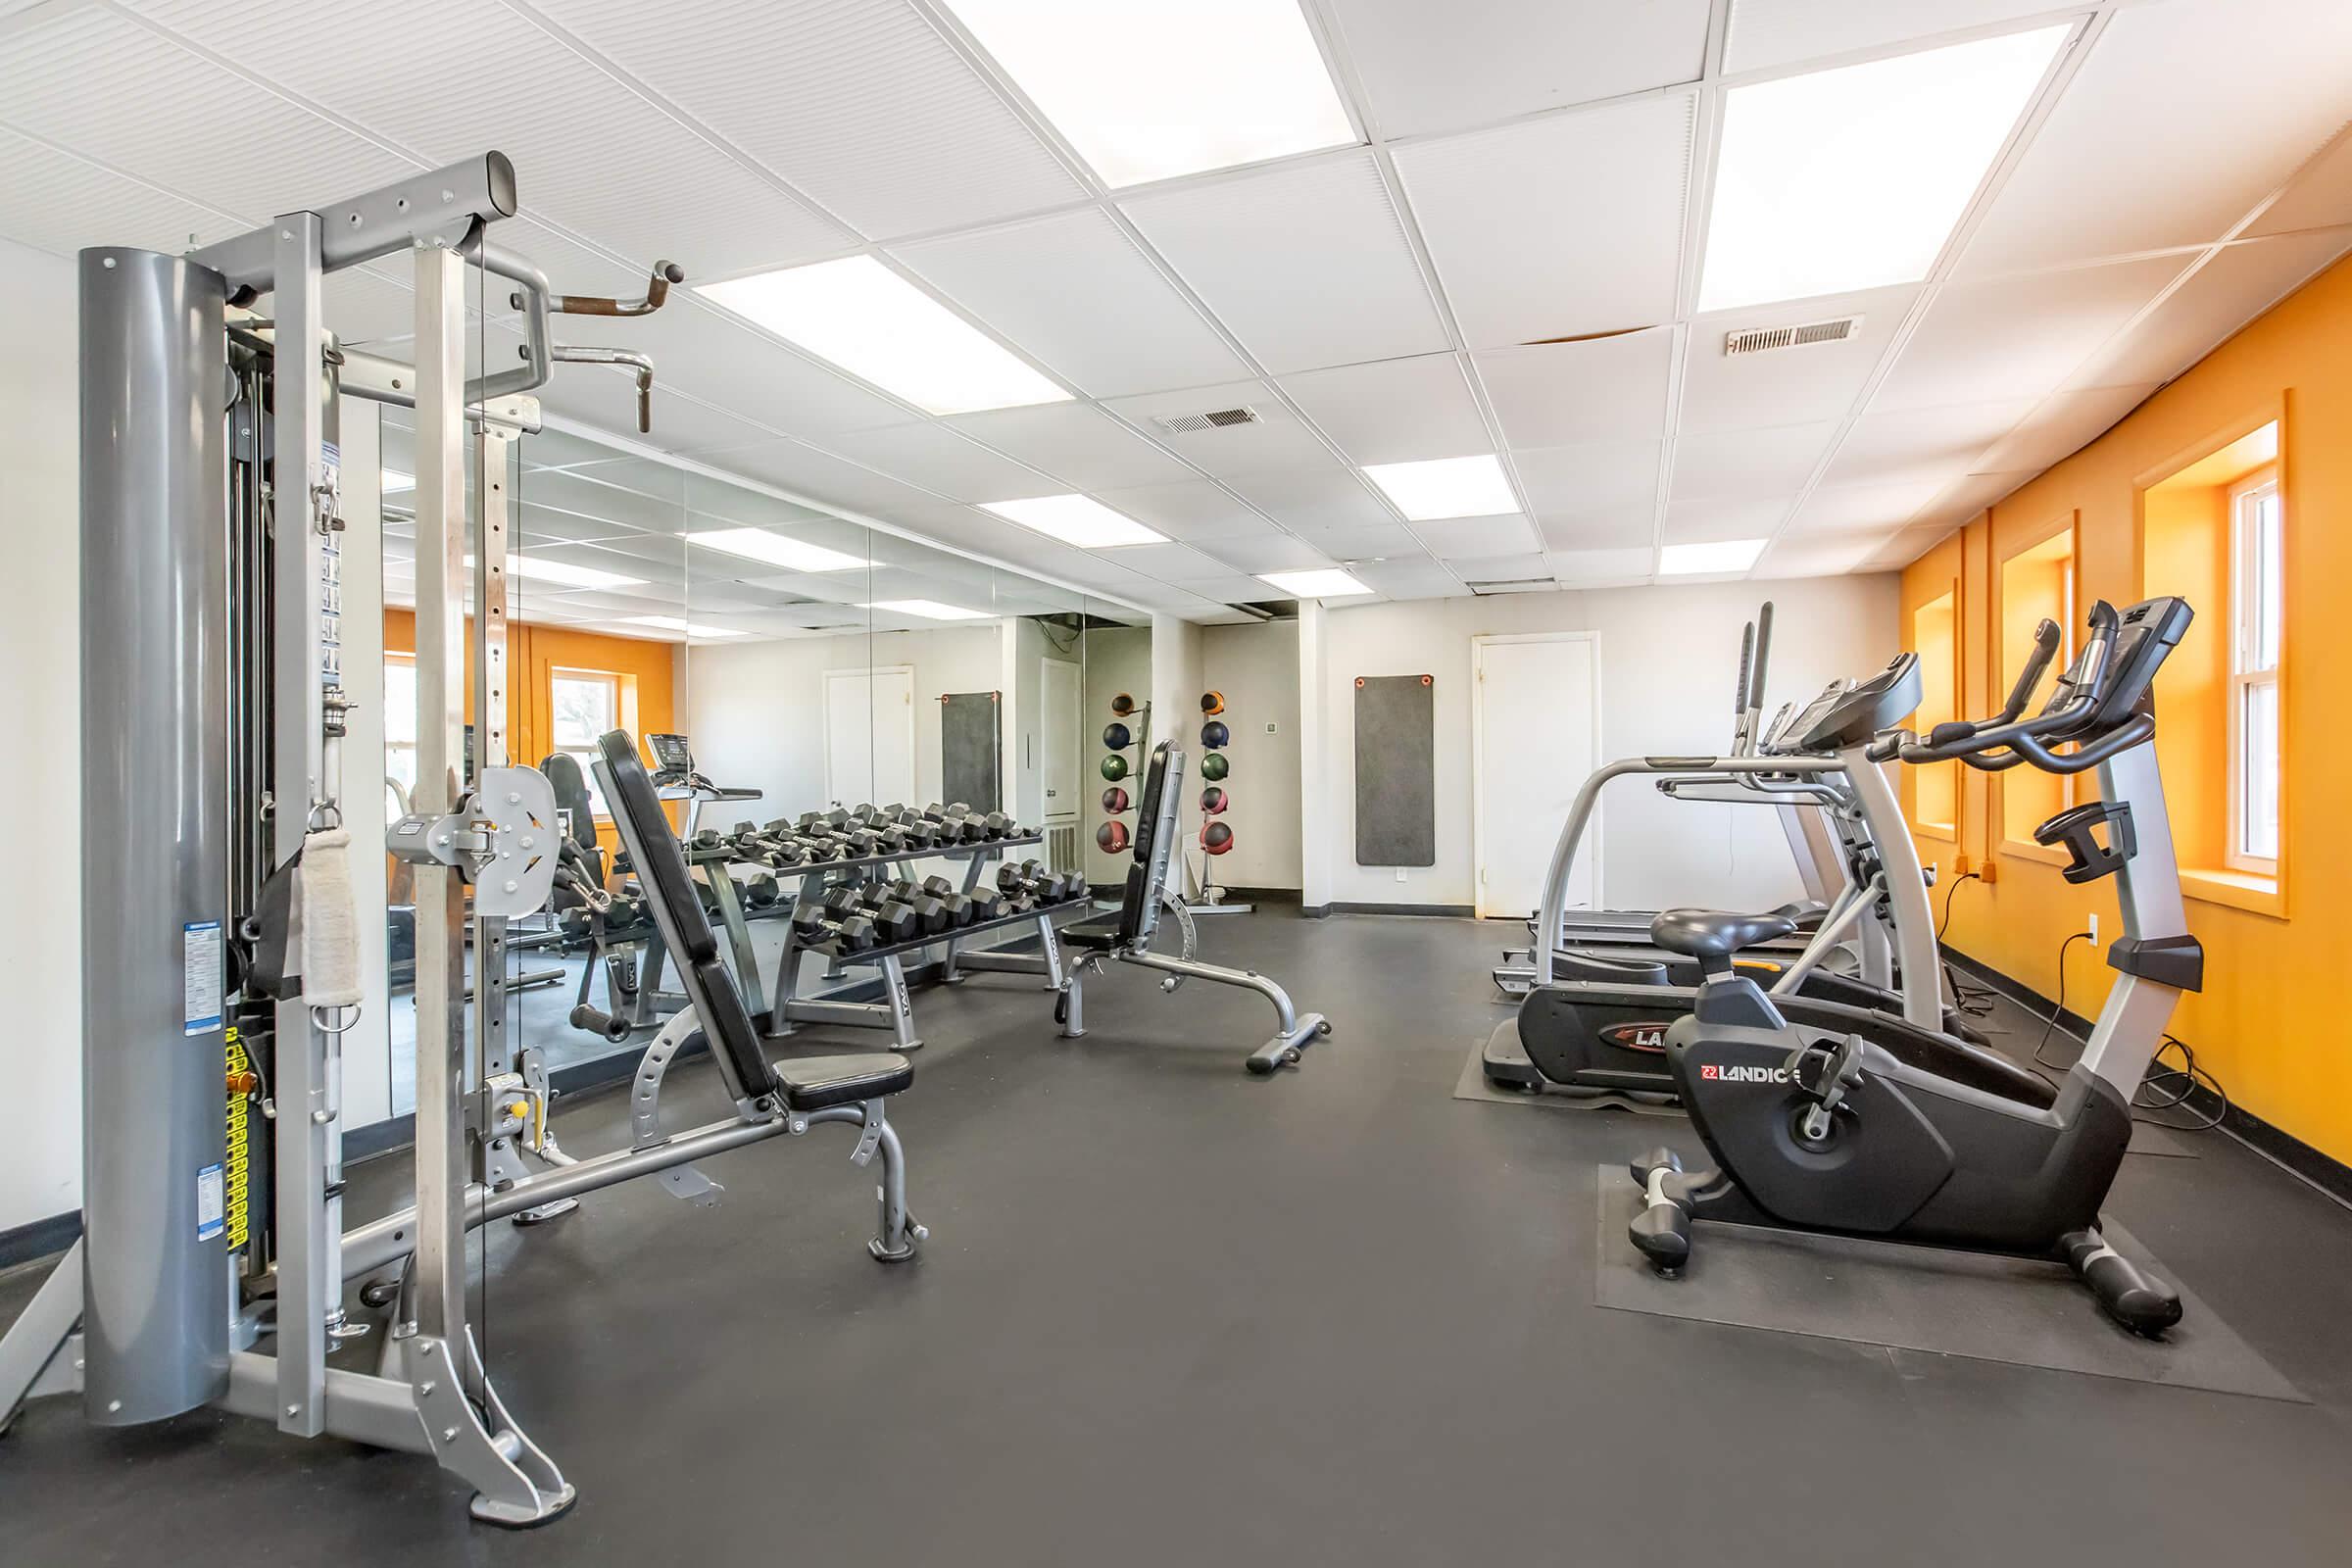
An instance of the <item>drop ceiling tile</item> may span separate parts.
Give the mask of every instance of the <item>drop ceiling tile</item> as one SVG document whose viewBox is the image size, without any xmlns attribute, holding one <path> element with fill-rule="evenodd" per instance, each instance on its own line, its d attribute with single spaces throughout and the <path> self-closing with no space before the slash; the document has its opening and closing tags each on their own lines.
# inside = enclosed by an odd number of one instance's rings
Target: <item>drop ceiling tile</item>
<svg viewBox="0 0 2352 1568">
<path fill-rule="evenodd" d="M 2053 392 L 2180 273 L 2188 258 L 2171 256 L 1943 288 L 1872 402 L 1873 412 L 1991 402 Z M 2143 374 L 2108 378 L 2119 382 L 2153 378 Z"/>
<path fill-rule="evenodd" d="M 1701 73 L 1709 9 L 1706 0 L 1669 0 L 1639 6 L 1575 4 L 1552 0 L 1505 0 L 1469 7 L 1433 6 L 1426 0 L 1332 0 L 1331 8 L 1358 72 L 1380 135 L 1392 138 L 1485 122 L 1697 79 Z"/>
<path fill-rule="evenodd" d="M 1287 472 L 1234 477 L 1228 485 L 1264 514 L 1288 528 L 1299 530 L 1374 526 L 1395 521 L 1396 516 L 1355 474 L 1327 459 L 1320 466 L 1303 466 Z"/>
<path fill-rule="evenodd" d="M 1832 421 L 1804 423 L 1682 436 L 1676 444 L 1670 499 L 1677 502 L 1730 498 L 1792 496 L 1807 482 L 1838 427 Z"/>
<path fill-rule="evenodd" d="M 1272 523 L 1223 488 L 1206 480 L 1097 491 L 1097 500 L 1177 540 L 1192 542 L 1234 537 L 1261 538 L 1279 532 Z"/>
<path fill-rule="evenodd" d="M 1199 549 L 1238 572 L 1253 575 L 1266 572 L 1326 567 L 1336 564 L 1328 556 L 1298 538 L 1281 534 L 1216 539 L 1200 542 Z"/>
<path fill-rule="evenodd" d="M 1881 535 L 1867 535 L 1848 538 L 1820 538 L 1785 537 L 1767 549 L 1749 575 L 1756 579 L 1773 580 L 1833 576 L 1873 569 L 1871 563 L 1886 549 L 1888 539 Z"/>
<path fill-rule="evenodd" d="M 1959 276 L 1973 276 L 2217 239 L 2332 137 L 2347 118 L 2344 83 L 2352 78 L 2352 8 L 2329 0 L 2229 0 L 2225 3 L 2132 5 L 2118 9 L 2003 187 L 1962 259 Z"/>
<path fill-rule="evenodd" d="M 1677 340 L 1675 329 L 1662 327 L 1581 342 L 1484 351 L 1475 356 L 1475 365 L 1511 447 L 1552 447 L 1613 437 L 1656 438 L 1665 434 L 1667 391 Z"/>
<path fill-rule="evenodd" d="M 2299 171 L 2286 191 L 2248 227 L 2248 235 L 2261 236 L 2352 223 L 2352 125 L 2348 127 Z"/>
<path fill-rule="evenodd" d="M 1951 523 L 1931 523 L 1906 529 L 1892 537 L 1863 565 L 1865 570 L 1894 570 L 1906 566 L 1941 542 L 1955 530 Z"/>
<path fill-rule="evenodd" d="M 1789 514 L 1793 500 L 1735 498 L 1673 502 L 1668 508 L 1663 540 L 1668 544 L 1718 542 L 1771 537 Z"/>
<path fill-rule="evenodd" d="M 2051 11 L 2047 0 L 1870 0 L 1866 3 L 1824 3 L 1820 0 L 1734 0 L 1728 22 L 1724 71 L 1737 74 L 1879 47 Z"/>
<path fill-rule="evenodd" d="M 1282 386 L 1307 416 L 1358 465 L 1430 460 L 1491 450 L 1492 439 L 1454 355 L 1435 354 L 1308 371 L 1282 377 Z"/>
<path fill-rule="evenodd" d="M 1930 524 L 1948 524 L 1964 521 L 1978 513 L 1996 504 L 2040 474 L 2036 471 L 1973 473 L 1954 483 L 1933 502 L 1923 508 L 1913 520 L 1913 529 Z"/>
<path fill-rule="evenodd" d="M 1405 190 L 1468 347 L 1497 347 L 1558 337 L 1653 325 L 1673 319 L 1692 132 L 1693 98 L 1677 93 L 1397 149 L 1395 157 Z"/>
<path fill-rule="evenodd" d="M 548 470 L 524 474 L 519 495 L 524 525 L 546 531 L 571 529 L 576 537 L 600 537 L 626 533 L 674 535 L 685 526 L 682 482 L 666 494 L 649 494 L 640 487 L 600 482 L 584 475 L 594 470 Z M 567 525 L 557 513 L 576 519 Z"/>
<path fill-rule="evenodd" d="M 1322 469 L 1334 463 L 1327 448 L 1290 414 L 1272 387 L 1253 381 L 1158 393 L 1112 401 L 1105 406 L 1141 429 L 1152 431 L 1155 439 L 1204 473 L 1217 477 Z M 1245 407 L 1254 410 L 1258 421 L 1189 432 L 1167 432 L 1153 423 L 1154 418 Z"/>
<path fill-rule="evenodd" d="M 1456 561 L 1520 555 L 1540 549 L 1543 543 L 1528 517 L 1515 514 L 1414 523 L 1413 528 L 1430 552 L 1443 561 Z"/>
<path fill-rule="evenodd" d="M 1425 557 L 1428 553 L 1412 529 L 1400 523 L 1389 523 L 1384 525 L 1302 531 L 1298 537 L 1341 562 Z"/>
<path fill-rule="evenodd" d="M 1652 573 L 1655 553 L 1646 545 L 1637 548 L 1592 549 L 1550 552 L 1546 558 L 1556 579 L 1564 586 L 1577 587 L 1613 585 L 1646 580 Z"/>
<path fill-rule="evenodd" d="M 1450 346 L 1378 169 L 1369 153 L 1303 164 L 1124 202 L 1123 209 L 1149 240 L 1265 368 L 1275 373 L 1440 351 Z"/>
<path fill-rule="evenodd" d="M 2066 380 L 2070 389 L 2169 380 L 2183 371 L 2258 315 L 2345 253 L 2352 244 L 2352 228 L 2338 228 L 2228 246 L 2189 277 L 2127 336 L 2107 344 Z"/>
<path fill-rule="evenodd" d="M 945 422 L 1016 460 L 1067 481 L 1071 488 L 1086 491 L 1182 481 L 1195 475 L 1191 467 L 1089 404 L 1070 402 L 1003 410 L 958 416 Z"/>
<path fill-rule="evenodd" d="M 781 439 L 751 446 L 727 449 L 709 455 L 707 460 L 716 466 L 770 484 L 815 504 L 889 518 L 899 507 L 936 505 L 939 495 L 886 476 L 798 441 Z"/>
<path fill-rule="evenodd" d="M 1852 424 L 1823 476 L 1825 486 L 1950 479 L 1982 466 L 1979 460 L 2034 409 L 2039 399 L 2028 398 L 1987 403 L 1867 414 Z"/>
<path fill-rule="evenodd" d="M 172 253 L 187 245 L 193 235 L 200 244 L 235 235 L 252 226 L 244 218 L 227 215 L 157 190 L 0 128 L 0 234 L 26 246 L 69 257 L 87 244 L 112 243 Z"/>
<path fill-rule="evenodd" d="M 1073 200 L 1084 194 L 1077 180 L 914 8 L 893 0 L 667 0 L 655 26 L 636 0 L 542 0 L 541 10 L 871 238 L 986 221 Z"/>
<path fill-rule="evenodd" d="M 2059 394 L 2034 411 L 2029 420 L 1982 455 L 1973 469 L 1997 472 L 2046 468 L 2064 460 L 2102 434 L 2157 389 L 2154 382 L 2132 386 L 2105 387 Z"/>
<path fill-rule="evenodd" d="M 1943 477 L 1881 483 L 1818 487 L 1810 494 L 1788 523 L 1790 534 L 1852 534 L 1865 531 L 1875 536 L 1901 526 L 1950 487 Z"/>
<path fill-rule="evenodd" d="M 1439 564 L 1424 557 L 1416 560 L 1367 564 L 1351 568 L 1357 579 L 1386 597 L 1396 600 L 1412 600 L 1446 597 L 1467 597 L 1470 591 L 1455 573 Z"/>
<path fill-rule="evenodd" d="M 1190 583 L 1230 576 L 1232 567 L 1179 542 L 1113 548 L 1097 552 L 1102 558 L 1145 576 L 1166 583 Z"/>
<path fill-rule="evenodd" d="M 1453 568 L 1466 584 L 1476 585 L 1518 582 L 1551 578 L 1552 574 L 1549 559 L 1544 554 L 1530 553 L 1518 555 L 1482 557 L 1461 562 Z"/>
<path fill-rule="evenodd" d="M 1636 534 L 1646 541 L 1652 528 L 1660 466 L 1658 441 L 1608 441 L 1564 447 L 1513 450 L 1513 461 L 1524 495 L 1538 518 L 1547 545 L 1552 548 L 1583 548 L 1597 530 L 1612 543 L 1622 543 Z"/>
<path fill-rule="evenodd" d="M 596 342 L 647 350 L 657 361 L 657 404 L 662 385 L 674 385 L 747 420 L 808 439 L 910 422 L 920 414 L 783 345 L 780 341 L 696 297 L 673 295 L 669 304 L 654 317 L 575 332 L 568 324 L 561 328 L 566 340 Z"/>
<path fill-rule="evenodd" d="M 1249 371 L 1224 341 L 1106 213 L 1089 208 L 1005 226 L 898 247 L 893 254 L 945 294 L 1053 370 L 1094 397 L 1103 397 L 1232 380 Z"/>
<path fill-rule="evenodd" d="M 829 450 L 905 481 L 959 501 L 979 503 L 1060 493 L 1059 481 L 1004 457 L 941 425 L 921 422 L 833 436 L 824 443 Z"/>
<path fill-rule="evenodd" d="M 1689 433 L 1844 417 L 1849 413 L 1893 336 L 1923 290 L 1917 284 L 1788 304 L 1785 303 L 1700 316 L 1690 330 L 1683 386 L 1680 428 Z M 1858 315 L 1863 321 L 1853 337 L 1842 341 L 1735 355 L 1724 353 L 1730 333 L 1763 327 L 1805 324 Z"/>
<path fill-rule="evenodd" d="M 1227 574 L 1216 578 L 1185 582 L 1182 586 L 1203 597 L 1226 604 L 1253 603 L 1276 596 L 1276 591 L 1255 577 L 1233 572 L 1229 568 Z"/>
</svg>

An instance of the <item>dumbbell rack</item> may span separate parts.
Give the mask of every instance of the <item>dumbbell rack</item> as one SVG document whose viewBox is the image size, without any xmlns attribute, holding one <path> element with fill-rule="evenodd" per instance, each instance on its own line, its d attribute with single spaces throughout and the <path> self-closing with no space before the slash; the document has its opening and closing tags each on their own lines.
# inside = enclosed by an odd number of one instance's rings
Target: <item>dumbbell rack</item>
<svg viewBox="0 0 2352 1568">
<path fill-rule="evenodd" d="M 787 1033 L 792 1020 L 819 1021 L 808 1008 L 881 1005 L 804 999 L 797 995 L 798 956 L 811 948 L 788 933 L 776 982 L 777 1007 L 771 1008 L 761 985 L 749 924 L 752 919 L 786 917 L 807 893 L 802 885 L 811 876 L 858 884 L 883 866 L 924 859 L 967 860 L 962 891 L 970 893 L 984 864 L 1009 851 L 1043 844 L 1042 833 L 1016 837 L 915 848 L 870 857 L 760 867 L 795 891 L 756 914 L 745 907 L 739 884 L 723 867 L 739 857 L 731 845 L 683 849 L 690 867 L 712 866 L 715 872 L 705 879 L 715 906 L 746 1006 L 774 1033 Z M 635 997 L 624 1015 L 630 1024 L 642 1027 L 686 1004 L 683 995 L 659 989 L 667 953 L 659 934 L 649 925 L 608 935 L 609 946 L 643 940 Z M 892 949 L 895 996 L 904 997 L 904 978 L 895 956 L 915 948 L 949 943 L 952 955 L 954 941 L 1034 913 L 923 937 Z M 878 948 L 845 957 L 862 963 L 884 951 Z M 589 974 L 583 976 L 583 1001 L 595 967 L 593 957 Z M 862 1023 L 863 1016 L 828 1021 Z"/>
<path fill-rule="evenodd" d="M 828 1023 L 892 1030 L 895 1050 L 910 1053 L 924 1044 L 913 1031 L 911 999 L 903 961 L 906 955 L 927 948 L 945 946 L 938 981 L 949 984 L 960 978 L 961 969 L 1010 969 L 1043 974 L 1057 995 L 1062 985 L 1059 944 L 1053 922 L 1055 913 L 1088 909 L 1084 891 L 1058 904 L 1038 906 L 989 920 L 857 952 L 836 953 L 821 942 L 804 943 L 797 932 L 789 932 L 778 963 L 775 1005 L 767 1029 L 772 1035 L 789 1035 L 796 1023 Z M 830 975 L 852 966 L 877 966 L 885 989 L 884 999 L 872 1003 L 802 998 L 797 993 L 801 953 L 815 952 L 831 960 Z M 975 937 L 1026 924 L 1036 926 L 1042 956 L 958 952 L 958 947 Z M 983 861 L 975 857 L 967 867 L 961 892 L 971 894 Z M 991 849 L 1040 842 L 1035 837 L 984 846 Z"/>
</svg>

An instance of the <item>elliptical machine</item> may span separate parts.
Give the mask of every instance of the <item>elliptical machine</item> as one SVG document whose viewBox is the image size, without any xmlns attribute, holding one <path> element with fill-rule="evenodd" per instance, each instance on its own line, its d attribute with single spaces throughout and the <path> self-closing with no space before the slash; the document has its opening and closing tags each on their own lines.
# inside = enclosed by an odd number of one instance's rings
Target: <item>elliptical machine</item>
<svg viewBox="0 0 2352 1568">
<path fill-rule="evenodd" d="M 1892 728 L 1868 744 L 1870 758 L 1920 763 L 1956 760 L 1986 772 L 2027 764 L 2060 775 L 2098 769 L 2099 800 L 2055 814 L 2035 830 L 2035 841 L 2069 851 L 2068 883 L 2117 876 L 2125 934 L 2107 952 L 2119 973 L 2085 1050 L 2059 1087 L 1947 1035 L 1800 998 L 1769 996 L 1732 968 L 1731 957 L 1768 918 L 1701 910 L 1668 910 L 1652 926 L 1659 945 L 1696 958 L 1709 970 L 1692 1012 L 1668 1031 L 1665 1054 L 1677 1091 L 1717 1168 L 1687 1173 L 1664 1148 L 1632 1162 L 1646 1204 L 1628 1229 L 1633 1243 L 1662 1274 L 1678 1274 L 1690 1257 L 1692 1219 L 1753 1224 L 2066 1261 L 2119 1323 L 2153 1338 L 2180 1319 L 2178 1294 L 2106 1247 L 2097 1218 L 2131 1138 L 2132 1103 L 2180 992 L 2201 990 L 2203 950 L 2187 930 L 2155 747 L 2150 683 L 2193 618 L 2186 602 L 2168 596 L 2117 611 L 2098 602 L 2083 648 L 2035 717 L 1937 724 L 1926 739 Z"/>
</svg>

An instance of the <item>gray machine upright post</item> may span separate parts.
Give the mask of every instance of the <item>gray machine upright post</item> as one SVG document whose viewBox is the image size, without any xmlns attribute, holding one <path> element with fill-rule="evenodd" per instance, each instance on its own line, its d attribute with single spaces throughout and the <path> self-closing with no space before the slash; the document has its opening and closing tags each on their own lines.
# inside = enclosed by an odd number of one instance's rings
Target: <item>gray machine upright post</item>
<svg viewBox="0 0 2352 1568">
<path fill-rule="evenodd" d="M 90 1421 L 119 1426 L 167 1418 L 217 1398 L 227 1390 L 230 1311 L 221 1206 L 225 1139 L 223 955 L 227 906 L 228 667 L 224 281 L 216 271 L 150 251 L 94 247 L 79 254 L 81 431 L 82 906 L 84 947 L 108 978 L 84 989 L 84 1399 Z"/>
</svg>

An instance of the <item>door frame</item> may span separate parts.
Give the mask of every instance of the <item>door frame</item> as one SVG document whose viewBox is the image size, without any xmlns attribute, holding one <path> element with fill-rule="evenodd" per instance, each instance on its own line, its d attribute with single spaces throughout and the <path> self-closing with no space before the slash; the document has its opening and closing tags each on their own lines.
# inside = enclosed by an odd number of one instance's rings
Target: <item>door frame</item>
<svg viewBox="0 0 2352 1568">
<path fill-rule="evenodd" d="M 1473 852 L 1472 877 L 1474 909 L 1477 918 L 1490 918 L 1485 878 L 1487 831 L 1484 796 L 1484 696 L 1486 654 L 1490 646 L 1554 643 L 1586 643 L 1591 649 L 1591 682 L 1590 701 L 1592 753 L 1597 761 L 1601 756 L 1602 724 L 1601 702 L 1601 637 L 1597 630 L 1475 635 L 1472 639 L 1471 766 L 1472 778 Z M 1602 802 L 1596 801 L 1587 835 L 1595 900 L 1601 887 L 1601 845 Z"/>
<path fill-rule="evenodd" d="M 823 673 L 824 711 L 822 728 L 824 783 L 828 791 L 833 782 L 830 718 L 830 699 L 836 677 L 863 677 L 869 682 L 869 733 L 872 727 L 871 688 L 876 677 L 885 673 L 906 675 L 909 692 L 906 717 L 907 747 L 910 768 L 914 766 L 918 757 L 911 700 L 915 668 L 910 662 L 891 665 L 852 666 L 826 669 Z M 919 790 L 919 781 L 910 781 L 910 788 Z"/>
</svg>

